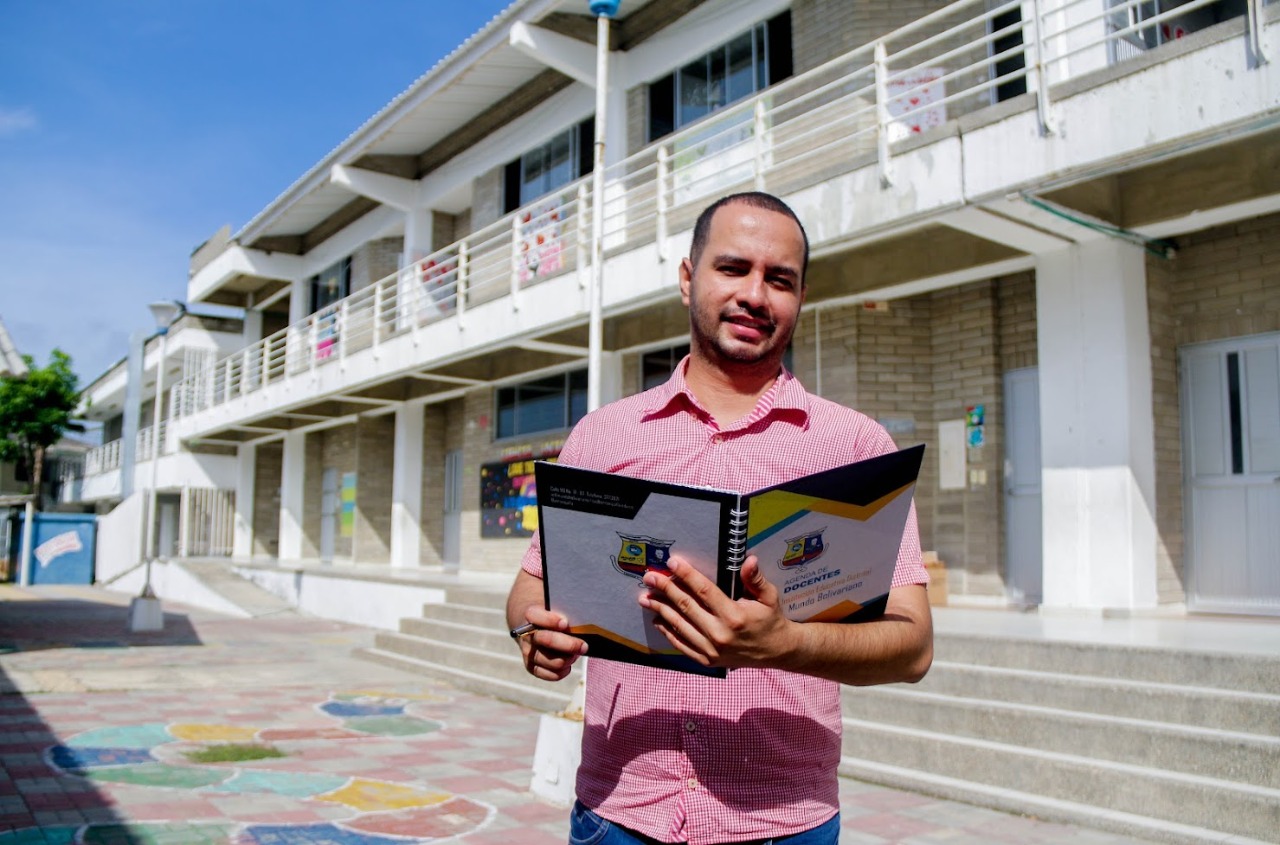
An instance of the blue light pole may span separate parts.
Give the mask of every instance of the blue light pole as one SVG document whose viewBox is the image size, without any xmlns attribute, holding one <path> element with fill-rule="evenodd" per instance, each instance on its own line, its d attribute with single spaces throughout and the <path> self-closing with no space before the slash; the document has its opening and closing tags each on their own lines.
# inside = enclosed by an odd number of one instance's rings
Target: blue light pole
<svg viewBox="0 0 1280 845">
<path fill-rule="evenodd" d="M 610 19 L 617 15 L 621 0 L 589 0 L 589 10 L 597 17 L 597 46 L 594 157 L 592 191 L 592 267 L 589 292 L 590 308 L 589 315 L 587 407 L 589 411 L 597 409 L 601 403 L 603 332 L 602 301 L 604 190 L 604 180 Z"/>
</svg>

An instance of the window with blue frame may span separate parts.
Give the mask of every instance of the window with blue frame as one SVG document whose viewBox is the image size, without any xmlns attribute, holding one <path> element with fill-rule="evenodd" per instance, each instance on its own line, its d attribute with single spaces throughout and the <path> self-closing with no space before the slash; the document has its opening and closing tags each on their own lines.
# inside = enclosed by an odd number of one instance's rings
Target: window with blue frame
<svg viewBox="0 0 1280 845">
<path fill-rule="evenodd" d="M 551 193 L 590 172 L 593 165 L 594 118 L 588 119 L 558 134 L 546 142 L 527 151 L 504 167 L 504 213 L 508 213 Z"/>
<path fill-rule="evenodd" d="M 587 371 L 582 369 L 502 388 L 497 391 L 495 438 L 501 439 L 569 428 L 586 415 L 587 407 Z"/>
<path fill-rule="evenodd" d="M 785 12 L 758 24 L 675 71 L 649 85 L 648 140 L 653 141 L 791 76 L 793 72 L 790 12 Z"/>
</svg>

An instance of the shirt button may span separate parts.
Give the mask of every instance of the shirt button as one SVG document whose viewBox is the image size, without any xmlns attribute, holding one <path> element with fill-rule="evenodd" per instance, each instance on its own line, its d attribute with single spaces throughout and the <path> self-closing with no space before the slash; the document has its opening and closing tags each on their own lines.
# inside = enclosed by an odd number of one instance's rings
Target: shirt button
<svg viewBox="0 0 1280 845">
<path fill-rule="evenodd" d="M 686 721 L 685 726 L 686 730 L 691 733 L 696 732 L 697 728 L 697 724 L 693 719 Z"/>
<path fill-rule="evenodd" d="M 712 437 L 712 442 L 714 445 L 718 445 L 722 443 L 723 437 L 717 434 Z"/>
<path fill-rule="evenodd" d="M 690 778 L 688 781 L 688 790 L 697 790 L 699 787 L 699 781 L 695 778 Z"/>
</svg>

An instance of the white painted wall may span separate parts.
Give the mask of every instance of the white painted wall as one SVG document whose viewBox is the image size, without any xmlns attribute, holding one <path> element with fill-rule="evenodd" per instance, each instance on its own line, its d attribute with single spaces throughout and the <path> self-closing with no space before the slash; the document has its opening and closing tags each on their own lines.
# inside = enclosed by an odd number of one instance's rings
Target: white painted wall
<svg viewBox="0 0 1280 845">
<path fill-rule="evenodd" d="M 371 580 L 348 579 L 309 572 L 241 567 L 236 569 L 238 574 L 293 605 L 305 614 L 386 630 L 397 630 L 400 618 L 421 616 L 423 604 L 443 604 L 446 595 L 442 589 Z"/>
<path fill-rule="evenodd" d="M 136 492 L 109 513 L 98 517 L 95 556 L 95 580 L 99 582 L 108 581 L 119 576 L 139 563 L 143 557 L 144 522 L 148 495 L 145 491 Z M 139 590 L 142 583 L 140 579 L 138 583 Z"/>
<path fill-rule="evenodd" d="M 1143 249 L 1125 242 L 1105 239 L 1037 257 L 1036 278 L 1041 431 L 1044 583 L 1043 606 L 1047 609 L 1154 608 L 1156 604 L 1155 448 L 1149 322 Z"/>
</svg>

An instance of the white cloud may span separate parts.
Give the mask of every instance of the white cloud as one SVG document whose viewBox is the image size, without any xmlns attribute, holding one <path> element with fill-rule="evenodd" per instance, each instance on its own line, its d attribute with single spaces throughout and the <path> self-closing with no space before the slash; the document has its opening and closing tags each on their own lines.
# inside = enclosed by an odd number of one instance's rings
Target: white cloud
<svg viewBox="0 0 1280 845">
<path fill-rule="evenodd" d="M 35 113 L 28 108 L 10 109 L 0 107 L 0 137 L 8 137 L 35 128 L 38 123 Z"/>
</svg>

